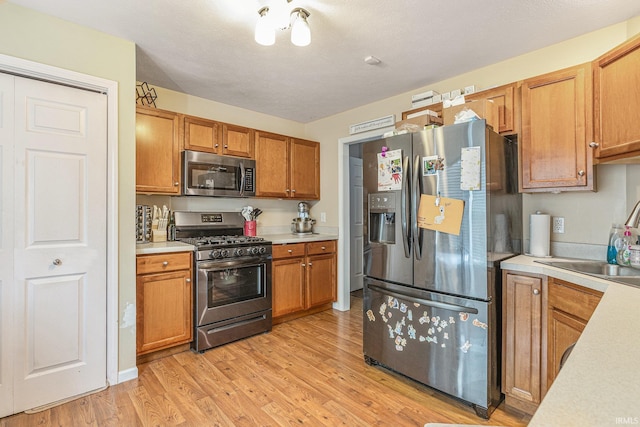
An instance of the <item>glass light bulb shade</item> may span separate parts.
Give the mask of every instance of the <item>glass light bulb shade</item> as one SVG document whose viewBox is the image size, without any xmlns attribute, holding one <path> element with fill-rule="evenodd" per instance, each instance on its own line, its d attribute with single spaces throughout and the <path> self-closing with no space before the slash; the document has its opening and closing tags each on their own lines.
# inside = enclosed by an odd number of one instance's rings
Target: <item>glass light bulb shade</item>
<svg viewBox="0 0 640 427">
<path fill-rule="evenodd" d="M 292 25 L 291 34 L 291 41 L 294 45 L 299 46 L 309 46 L 311 39 L 311 35 L 310 28 L 307 21 L 305 16 L 301 13 L 297 11 L 297 16 L 294 21 Z"/>
<path fill-rule="evenodd" d="M 256 42 L 262 45 L 267 46 L 273 45 L 275 42 L 275 31 L 270 22 L 266 14 L 262 14 L 258 19 L 256 23 L 255 32 L 254 37 Z"/>
</svg>

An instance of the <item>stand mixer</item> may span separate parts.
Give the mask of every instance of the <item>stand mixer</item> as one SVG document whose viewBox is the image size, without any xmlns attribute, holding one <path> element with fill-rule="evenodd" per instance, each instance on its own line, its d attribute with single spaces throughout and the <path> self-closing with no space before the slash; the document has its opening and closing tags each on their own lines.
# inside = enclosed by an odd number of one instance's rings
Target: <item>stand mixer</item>
<svg viewBox="0 0 640 427">
<path fill-rule="evenodd" d="M 298 205 L 298 217 L 293 219 L 291 226 L 292 233 L 297 234 L 313 234 L 313 226 L 316 222 L 315 219 L 309 218 L 309 207 L 308 203 L 304 202 L 300 202 Z"/>
</svg>

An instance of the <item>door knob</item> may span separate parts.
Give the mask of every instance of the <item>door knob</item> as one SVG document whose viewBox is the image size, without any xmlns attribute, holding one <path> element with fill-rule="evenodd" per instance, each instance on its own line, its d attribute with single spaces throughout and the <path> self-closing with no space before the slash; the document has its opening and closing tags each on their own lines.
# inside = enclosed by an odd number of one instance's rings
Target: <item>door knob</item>
<svg viewBox="0 0 640 427">
<path fill-rule="evenodd" d="M 54 259 L 53 261 L 53 265 L 58 266 L 62 265 L 62 261 L 59 259 Z"/>
</svg>

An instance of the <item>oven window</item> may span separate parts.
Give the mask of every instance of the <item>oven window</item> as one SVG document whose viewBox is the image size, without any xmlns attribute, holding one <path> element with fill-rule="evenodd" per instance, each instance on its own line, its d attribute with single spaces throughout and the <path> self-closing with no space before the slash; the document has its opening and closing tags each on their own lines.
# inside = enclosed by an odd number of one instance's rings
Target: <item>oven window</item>
<svg viewBox="0 0 640 427">
<path fill-rule="evenodd" d="M 265 288 L 264 278 L 265 264 L 256 265 L 207 271 L 207 291 L 208 308 L 211 308 L 244 301 L 252 299 L 265 297 Z"/>
<path fill-rule="evenodd" d="M 232 166 L 216 165 L 201 163 L 190 162 L 188 165 L 188 170 L 189 188 L 227 190 L 236 190 L 236 177 L 239 172 L 237 167 Z"/>
</svg>

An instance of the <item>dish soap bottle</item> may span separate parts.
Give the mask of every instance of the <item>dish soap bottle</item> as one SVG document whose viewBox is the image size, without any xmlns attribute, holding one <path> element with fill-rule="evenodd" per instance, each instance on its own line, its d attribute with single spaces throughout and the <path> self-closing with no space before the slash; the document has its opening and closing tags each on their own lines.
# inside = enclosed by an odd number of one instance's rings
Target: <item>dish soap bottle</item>
<svg viewBox="0 0 640 427">
<path fill-rule="evenodd" d="M 623 234 L 624 233 L 622 225 L 613 223 L 611 228 L 609 236 L 607 252 L 607 262 L 610 264 L 617 264 L 617 253 L 621 246 Z"/>
<path fill-rule="evenodd" d="M 617 261 L 618 265 L 625 266 L 630 266 L 630 245 L 634 244 L 633 240 L 632 242 L 630 227 L 625 225 L 625 231 L 621 243 L 620 247 L 617 253 Z"/>
</svg>

